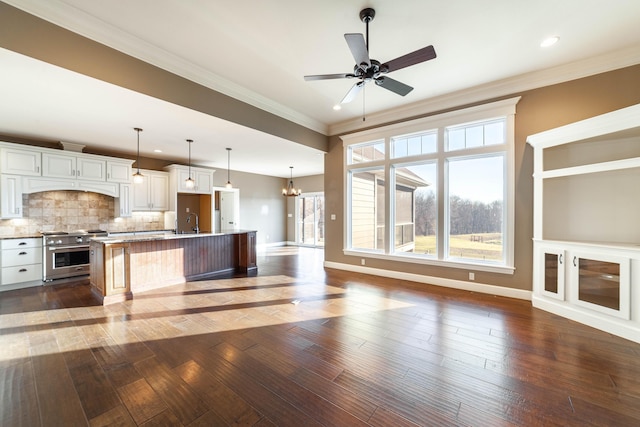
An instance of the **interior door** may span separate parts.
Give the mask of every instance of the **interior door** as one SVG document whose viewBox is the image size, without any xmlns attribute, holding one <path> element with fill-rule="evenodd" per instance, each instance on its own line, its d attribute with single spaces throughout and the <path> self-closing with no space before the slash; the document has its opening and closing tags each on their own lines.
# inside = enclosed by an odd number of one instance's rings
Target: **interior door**
<svg viewBox="0 0 640 427">
<path fill-rule="evenodd" d="M 239 193 L 238 189 L 232 189 L 228 190 L 219 190 L 220 212 L 220 230 L 239 229 Z"/>
</svg>

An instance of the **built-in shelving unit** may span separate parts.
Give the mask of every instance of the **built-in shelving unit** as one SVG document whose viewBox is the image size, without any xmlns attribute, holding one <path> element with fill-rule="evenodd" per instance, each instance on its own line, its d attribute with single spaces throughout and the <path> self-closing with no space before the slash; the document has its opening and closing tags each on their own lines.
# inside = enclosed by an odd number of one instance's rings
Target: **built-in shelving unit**
<svg viewBox="0 0 640 427">
<path fill-rule="evenodd" d="M 640 343 L 640 219 L 640 104 L 529 136 L 527 141 L 534 149 L 534 248 L 533 305 Z"/>
</svg>

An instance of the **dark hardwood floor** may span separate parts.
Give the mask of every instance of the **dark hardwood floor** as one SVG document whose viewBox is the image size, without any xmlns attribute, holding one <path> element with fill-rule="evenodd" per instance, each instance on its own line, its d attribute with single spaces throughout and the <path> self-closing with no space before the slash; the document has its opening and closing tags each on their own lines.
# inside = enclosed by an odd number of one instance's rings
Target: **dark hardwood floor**
<svg viewBox="0 0 640 427">
<path fill-rule="evenodd" d="M 561 425 L 640 426 L 640 345 L 532 308 L 530 302 L 454 290 L 322 268 L 322 250 L 292 247 L 271 249 L 259 258 L 259 276 L 193 282 L 143 294 L 134 300 L 102 307 L 93 299 L 85 281 L 0 293 L 0 425 L 5 426 L 105 426 L 118 425 L 217 426 L 236 425 L 259 426 L 450 426 Z"/>
</svg>

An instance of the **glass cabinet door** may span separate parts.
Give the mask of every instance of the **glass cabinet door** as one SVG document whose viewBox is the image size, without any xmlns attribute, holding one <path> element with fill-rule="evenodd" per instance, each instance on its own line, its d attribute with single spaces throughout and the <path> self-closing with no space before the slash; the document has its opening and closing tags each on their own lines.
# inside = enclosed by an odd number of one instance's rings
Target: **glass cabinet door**
<svg viewBox="0 0 640 427">
<path fill-rule="evenodd" d="M 596 256 L 578 253 L 572 253 L 572 286 L 573 302 L 578 305 L 622 318 L 629 319 L 630 307 L 630 264 L 629 259 L 620 257 Z"/>
<path fill-rule="evenodd" d="M 541 260 L 540 267 L 542 270 L 540 276 L 540 294 L 562 300 L 565 300 L 565 270 L 564 266 L 565 260 L 565 254 L 563 250 L 555 248 L 545 247 L 541 247 L 539 253 Z"/>
</svg>

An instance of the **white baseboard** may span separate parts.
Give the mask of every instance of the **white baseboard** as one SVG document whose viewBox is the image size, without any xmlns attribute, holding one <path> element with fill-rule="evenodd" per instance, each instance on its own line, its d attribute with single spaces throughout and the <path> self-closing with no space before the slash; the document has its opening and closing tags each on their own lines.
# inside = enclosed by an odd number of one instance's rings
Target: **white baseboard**
<svg viewBox="0 0 640 427">
<path fill-rule="evenodd" d="M 532 297 L 532 306 L 566 318 L 629 340 L 640 343 L 640 325 L 630 321 L 622 319 L 618 319 L 592 311 L 569 305 L 568 303 L 561 301 L 557 301 L 534 295 Z"/>
<path fill-rule="evenodd" d="M 532 297 L 532 291 L 509 288 L 487 284 L 449 279 L 395 271 L 379 269 L 368 267 L 325 261 L 324 267 L 391 278 L 404 280 L 469 291 L 530 301 Z"/>
</svg>

